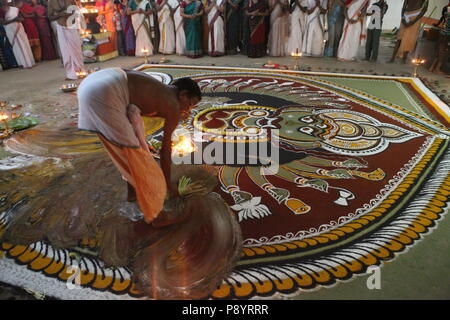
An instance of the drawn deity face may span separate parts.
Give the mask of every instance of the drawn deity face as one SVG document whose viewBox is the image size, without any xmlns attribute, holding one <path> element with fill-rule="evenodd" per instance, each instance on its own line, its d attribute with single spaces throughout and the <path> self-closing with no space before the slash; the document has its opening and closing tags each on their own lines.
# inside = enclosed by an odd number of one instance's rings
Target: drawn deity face
<svg viewBox="0 0 450 320">
<path fill-rule="evenodd" d="M 310 147 L 314 142 L 318 142 L 331 137 L 338 131 L 338 127 L 331 119 L 324 115 L 319 114 L 315 114 L 310 110 L 302 110 L 296 107 L 292 108 L 275 109 L 275 108 L 255 106 L 235 106 L 216 110 L 210 110 L 198 116 L 196 126 L 204 131 L 215 134 L 241 135 L 245 135 L 251 137 L 256 137 L 266 134 L 268 130 L 278 129 L 278 133 L 272 132 L 282 140 L 287 140 L 301 145 L 303 143 Z"/>
<path fill-rule="evenodd" d="M 314 114 L 310 111 L 304 111 L 295 108 L 291 109 L 286 109 L 277 116 L 276 115 L 271 123 L 279 130 L 279 136 L 281 139 L 285 139 L 293 141 L 299 141 L 310 142 L 321 141 L 329 138 L 337 132 L 337 126 L 332 119 L 320 114 Z"/>
</svg>

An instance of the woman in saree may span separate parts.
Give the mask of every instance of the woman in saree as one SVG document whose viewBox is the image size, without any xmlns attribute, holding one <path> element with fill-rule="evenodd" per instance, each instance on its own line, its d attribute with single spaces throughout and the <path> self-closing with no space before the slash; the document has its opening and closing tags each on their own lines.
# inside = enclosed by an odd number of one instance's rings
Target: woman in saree
<svg viewBox="0 0 450 320">
<path fill-rule="evenodd" d="M 258 58 L 266 55 L 267 47 L 267 43 L 266 41 L 267 37 L 266 32 L 267 28 L 266 23 L 266 18 L 269 14 L 269 8 L 267 0 L 249 0 L 248 5 L 246 9 L 246 14 L 249 19 L 249 40 L 247 49 L 247 53 L 248 57 L 254 58 Z"/>
<path fill-rule="evenodd" d="M 326 36 L 325 32 L 326 26 L 324 19 L 324 15 L 327 10 L 327 0 L 309 0 L 307 8 L 307 16 L 305 22 L 305 26 L 303 42 L 303 47 L 302 51 L 304 55 L 317 57 L 323 55 L 324 47 L 324 41 Z"/>
<path fill-rule="evenodd" d="M 35 14 L 35 18 L 34 18 L 37 28 L 39 32 L 39 36 L 42 50 L 42 60 L 50 60 L 57 59 L 58 57 L 54 46 L 54 42 L 52 36 L 52 32 L 50 28 L 50 24 L 47 17 L 47 9 L 41 4 L 36 0 L 32 0 L 31 3 Z"/>
<path fill-rule="evenodd" d="M 268 44 L 270 56 L 284 56 L 286 52 L 286 44 L 288 40 L 288 9 L 289 5 L 288 0 L 271 0 L 269 4 L 271 13 L 270 14 L 270 28 Z"/>
<path fill-rule="evenodd" d="M 225 0 L 208 0 L 207 5 L 209 6 L 204 10 L 207 14 L 209 30 L 208 45 L 208 54 L 213 57 L 220 56 L 224 55 L 225 51 L 225 39 L 224 18 L 223 16 Z"/>
<path fill-rule="evenodd" d="M 160 35 L 159 52 L 163 54 L 173 54 L 175 50 L 175 32 L 174 23 L 172 17 L 172 10 L 167 0 L 157 0 L 158 15 L 158 19 Z"/>
<path fill-rule="evenodd" d="M 203 56 L 202 43 L 202 16 L 204 12 L 202 4 L 200 0 L 186 0 L 181 4 L 182 10 L 181 15 L 185 18 L 184 29 L 185 29 L 186 43 L 185 56 L 192 58 L 197 58 Z"/>
<path fill-rule="evenodd" d="M 135 51 L 136 41 L 134 29 L 132 24 L 131 17 L 128 13 L 127 6 L 128 8 L 128 0 L 123 0 L 117 4 L 116 9 L 119 15 L 120 22 L 124 38 L 124 50 L 126 55 L 131 56 L 135 56 Z"/>
<path fill-rule="evenodd" d="M 146 14 L 144 13 L 150 8 L 149 4 L 147 0 L 131 0 L 129 3 L 128 13 L 131 15 L 132 24 L 135 32 L 136 39 L 135 56 L 141 56 L 152 55 L 154 51 L 153 45 L 151 41 L 150 25 Z"/>
<path fill-rule="evenodd" d="M 337 57 L 339 61 L 355 61 L 361 41 L 366 37 L 367 29 L 365 26 L 367 8 L 370 2 L 369 0 L 354 0 L 349 4 L 348 4 L 345 10 L 345 18 L 346 20 L 343 29 L 342 37 L 339 45 Z"/>
<path fill-rule="evenodd" d="M 4 19 L 3 23 L 6 34 L 11 45 L 18 65 L 24 68 L 30 68 L 34 66 L 35 62 L 28 39 L 23 26 L 21 22 L 23 18 L 19 16 L 19 9 L 16 7 L 9 6 L 7 0 L 3 0 L 3 5 L 2 9 L 4 13 Z"/>
<path fill-rule="evenodd" d="M 239 49 L 241 54 L 247 55 L 247 51 L 249 40 L 249 17 L 246 13 L 246 9 L 248 5 L 249 0 L 242 0 L 242 1 L 239 7 L 240 30 L 239 41 Z M 226 34 L 226 37 L 228 37 L 228 34 Z"/>
<path fill-rule="evenodd" d="M 182 0 L 177 0 L 178 2 L 177 6 L 174 9 L 174 23 L 176 39 L 175 45 L 176 49 L 176 54 L 180 55 L 184 55 L 185 54 L 186 42 L 186 38 L 184 28 L 184 20 L 182 16 L 181 15 L 182 8 L 181 7 Z"/>
<path fill-rule="evenodd" d="M 0 64 L 2 69 L 4 70 L 17 67 L 17 62 L 14 55 L 13 50 L 6 33 L 4 26 L 3 27 L 5 13 L 2 9 L 1 2 L 0 3 Z"/>
<path fill-rule="evenodd" d="M 241 25 L 239 8 L 242 0 L 226 0 L 225 3 L 225 48 L 226 54 L 236 54 L 240 39 L 240 23 Z"/>
<path fill-rule="evenodd" d="M 306 17 L 306 9 L 304 9 L 306 6 L 304 2 L 306 0 L 291 0 L 290 7 L 290 28 L 287 49 L 288 54 L 296 53 L 300 53 L 302 51 L 303 43 L 303 39 L 305 27 Z"/>
<path fill-rule="evenodd" d="M 35 61 L 37 62 L 41 61 L 42 55 L 42 50 L 37 27 L 34 20 L 35 14 L 33 8 L 27 3 L 22 0 L 18 0 L 15 3 L 17 8 L 19 8 L 20 15 L 23 19 L 22 23 L 28 38 L 33 54 Z"/>
</svg>

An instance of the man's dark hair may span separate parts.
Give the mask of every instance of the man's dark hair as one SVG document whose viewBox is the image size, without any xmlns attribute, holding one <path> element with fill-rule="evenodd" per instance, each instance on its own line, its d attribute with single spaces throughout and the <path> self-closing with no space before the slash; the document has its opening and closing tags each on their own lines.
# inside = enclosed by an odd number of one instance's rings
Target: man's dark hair
<svg viewBox="0 0 450 320">
<path fill-rule="evenodd" d="M 177 87 L 179 91 L 180 92 L 184 90 L 188 91 L 187 92 L 187 96 L 190 98 L 197 98 L 200 100 L 202 96 L 202 94 L 198 85 L 195 81 L 190 78 L 186 77 L 182 78 L 180 78 L 172 82 L 171 84 Z"/>
</svg>

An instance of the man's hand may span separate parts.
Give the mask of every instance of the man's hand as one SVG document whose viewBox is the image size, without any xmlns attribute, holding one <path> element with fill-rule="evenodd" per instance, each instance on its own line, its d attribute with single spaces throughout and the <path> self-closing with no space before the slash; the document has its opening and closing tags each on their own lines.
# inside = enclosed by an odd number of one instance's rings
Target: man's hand
<svg viewBox="0 0 450 320">
<path fill-rule="evenodd" d="M 179 180 L 178 187 L 178 191 L 180 196 L 188 197 L 195 193 L 203 193 L 207 191 L 207 190 L 200 181 L 195 182 L 191 182 L 191 179 L 185 176 L 184 176 Z"/>
</svg>

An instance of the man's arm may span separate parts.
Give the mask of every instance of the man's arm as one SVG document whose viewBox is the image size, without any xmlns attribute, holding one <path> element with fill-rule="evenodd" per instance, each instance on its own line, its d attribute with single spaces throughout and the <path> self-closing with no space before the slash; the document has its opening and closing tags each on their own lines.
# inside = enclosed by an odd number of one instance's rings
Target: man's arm
<svg viewBox="0 0 450 320">
<path fill-rule="evenodd" d="M 171 182 L 171 165 L 172 161 L 171 157 L 172 151 L 172 134 L 178 124 L 179 120 L 179 114 L 175 113 L 168 116 L 165 120 L 163 141 L 160 155 L 161 163 L 161 167 L 164 174 L 169 192 L 176 195 L 177 194 L 177 190 L 172 189 Z"/>
</svg>

